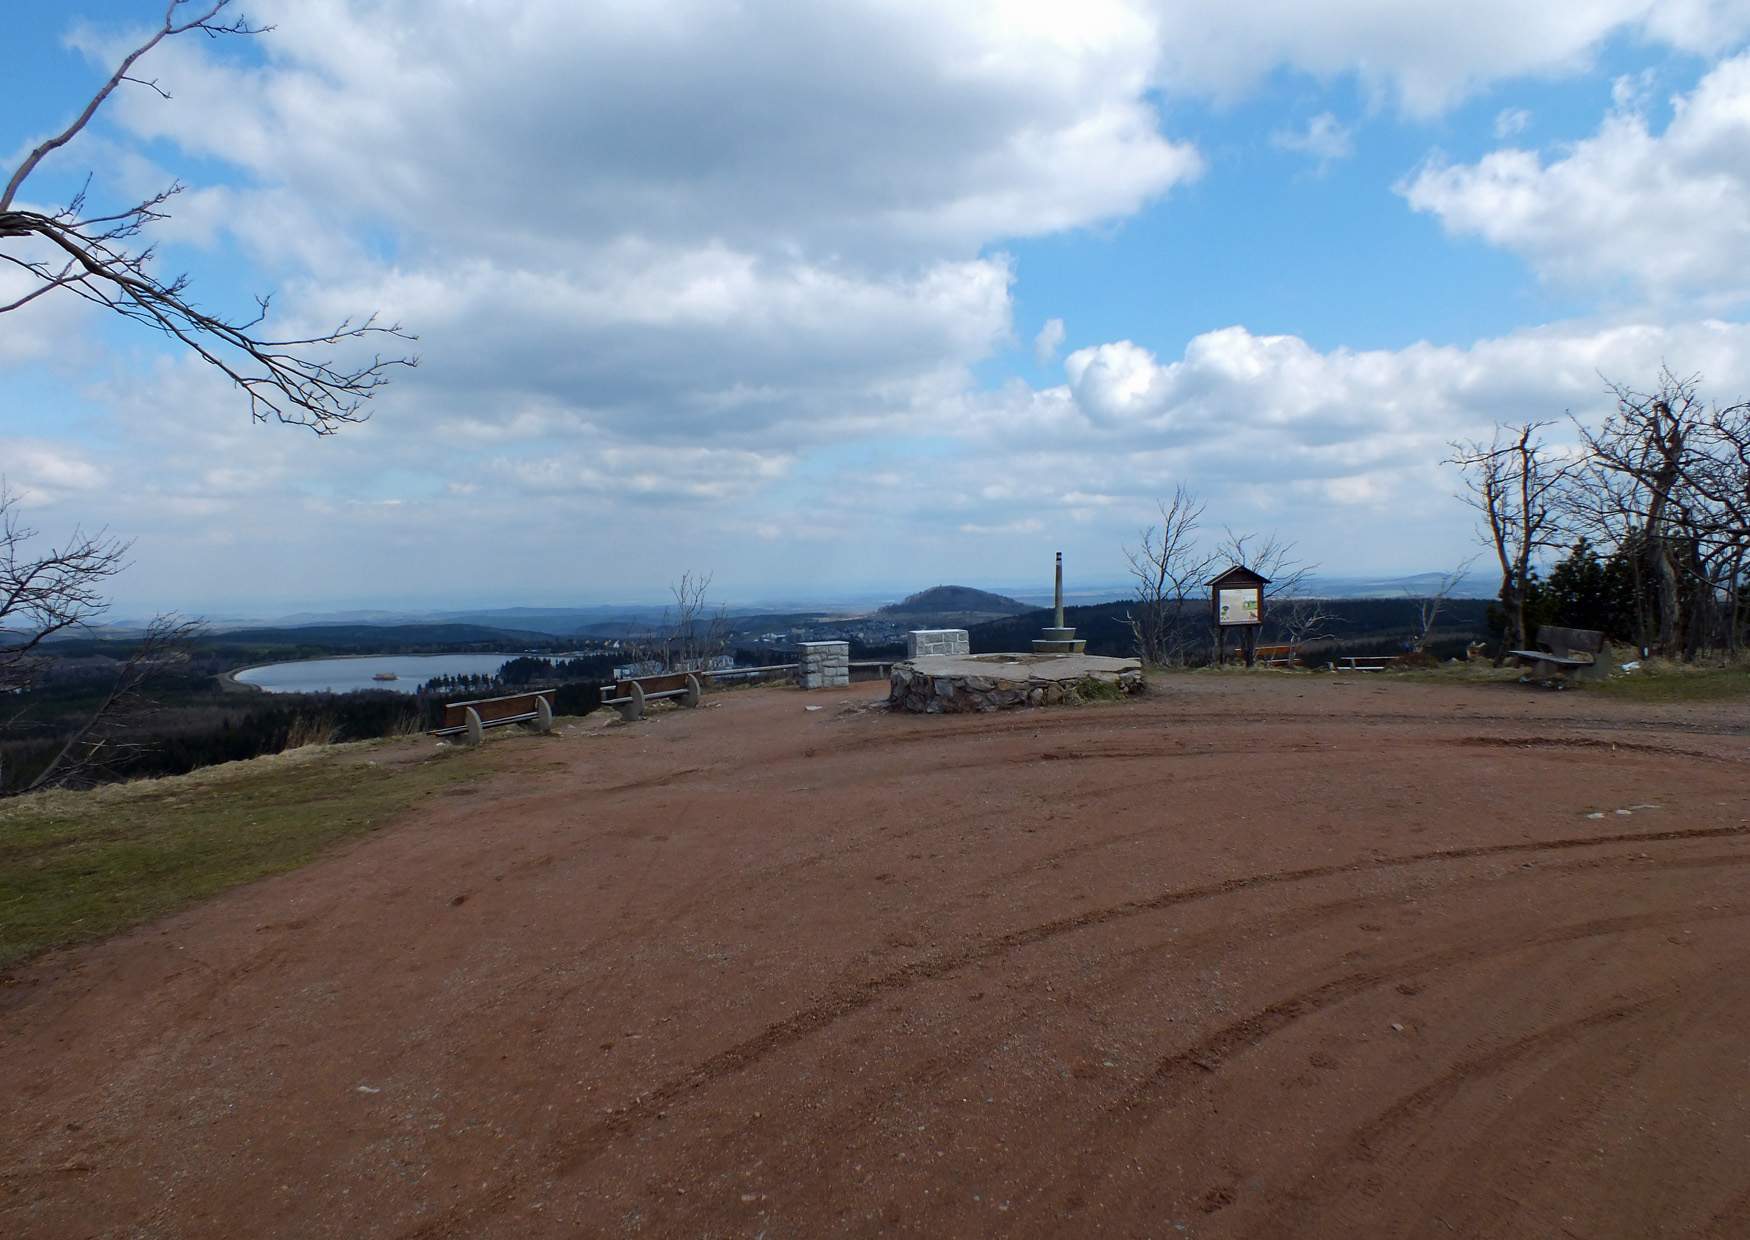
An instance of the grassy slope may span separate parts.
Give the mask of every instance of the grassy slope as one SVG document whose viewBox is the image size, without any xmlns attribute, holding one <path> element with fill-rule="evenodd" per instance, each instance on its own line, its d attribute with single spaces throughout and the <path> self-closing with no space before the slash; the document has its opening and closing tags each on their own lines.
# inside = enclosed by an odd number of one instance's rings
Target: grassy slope
<svg viewBox="0 0 1750 1240">
<path fill-rule="evenodd" d="M 423 763 L 371 765 L 366 754 L 376 743 L 310 750 L 196 771 L 190 775 L 119 785 L 82 793 L 52 792 L 0 803 L 0 969 L 52 947 L 101 938 L 234 886 L 305 864 L 331 843 L 370 830 L 435 790 L 474 778 L 481 768 L 448 750 Z"/>
<path fill-rule="evenodd" d="M 1602 695 L 1629 701 L 1656 702 L 1717 701 L 1750 696 L 1750 668 L 1738 666 L 1688 668 L 1670 667 L 1613 676 L 1610 680 L 1588 687 Z"/>
</svg>

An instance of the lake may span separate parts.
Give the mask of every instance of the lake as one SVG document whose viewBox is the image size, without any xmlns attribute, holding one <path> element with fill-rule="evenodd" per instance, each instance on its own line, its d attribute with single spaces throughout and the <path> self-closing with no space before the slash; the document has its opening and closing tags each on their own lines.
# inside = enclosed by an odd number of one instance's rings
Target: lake
<svg viewBox="0 0 1750 1240">
<path fill-rule="evenodd" d="M 275 693 L 347 692 L 368 689 L 382 689 L 413 694 L 426 680 L 439 675 L 491 675 L 507 661 L 520 656 L 512 653 L 482 653 L 476 654 L 366 656 L 316 659 L 271 664 L 245 669 L 235 674 L 235 680 Z M 376 673 L 393 673 L 398 679 L 391 681 L 374 681 Z"/>
</svg>

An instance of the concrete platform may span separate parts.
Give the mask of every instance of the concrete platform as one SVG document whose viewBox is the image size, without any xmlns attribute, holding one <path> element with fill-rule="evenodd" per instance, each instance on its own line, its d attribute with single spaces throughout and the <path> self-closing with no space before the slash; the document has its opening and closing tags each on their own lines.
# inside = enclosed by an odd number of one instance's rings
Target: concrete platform
<svg viewBox="0 0 1750 1240">
<path fill-rule="evenodd" d="M 1066 704 L 1099 697 L 1137 692 L 1144 687 L 1142 666 L 1139 660 L 1074 654 L 1000 654 L 921 657 L 894 665 L 890 679 L 889 707 L 920 713 L 986 712 L 1023 707 Z"/>
</svg>

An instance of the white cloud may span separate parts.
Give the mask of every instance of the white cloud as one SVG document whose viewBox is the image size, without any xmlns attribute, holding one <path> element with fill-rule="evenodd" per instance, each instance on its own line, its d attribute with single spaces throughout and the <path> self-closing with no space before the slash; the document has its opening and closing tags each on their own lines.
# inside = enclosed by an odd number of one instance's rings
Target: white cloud
<svg viewBox="0 0 1750 1240">
<path fill-rule="evenodd" d="M 0 437 L 0 478 L 10 493 L 33 509 L 55 505 L 73 497 L 88 495 L 108 486 L 110 479 L 108 471 L 79 450 L 64 443 L 32 438 Z"/>
<path fill-rule="evenodd" d="M 1053 317 L 1044 323 L 1034 339 L 1034 352 L 1036 360 L 1043 364 L 1047 363 L 1055 358 L 1065 339 L 1065 325 L 1063 319 Z"/>
<path fill-rule="evenodd" d="M 1547 159 L 1530 150 L 1499 149 L 1474 164 L 1429 164 L 1398 188 L 1414 209 L 1437 215 L 1449 233 L 1475 236 L 1521 255 L 1546 277 L 1581 288 L 1623 282 L 1657 299 L 1698 295 L 1724 306 L 1750 295 L 1750 161 L 1750 54 L 1721 62 L 1687 95 L 1673 99 L 1674 115 L 1662 133 L 1653 133 L 1642 107 L 1643 86 L 1619 82 L 1616 96 L 1632 106 L 1612 112 L 1594 135 Z"/>
<path fill-rule="evenodd" d="M 1123 215 L 1201 168 L 1194 149 L 1163 137 L 1147 100 L 1158 44 L 1152 17 L 1124 0 L 1099 0 L 1070 12 L 1051 5 L 885 3 L 724 5 L 694 0 L 590 7 L 540 0 L 498 17 L 462 0 L 388 0 L 365 9 L 328 0 L 269 2 L 260 11 L 277 29 L 263 45 L 271 71 L 212 59 L 212 49 L 190 41 L 161 47 L 153 70 L 176 92 L 178 107 L 139 93 L 118 100 L 131 129 L 250 167 L 264 182 L 308 186 L 315 197 L 436 236 L 525 258 L 634 232 L 649 239 L 715 240 L 736 249 L 977 246 L 992 237 L 1037 234 Z"/>
<path fill-rule="evenodd" d="M 1514 107 L 1501 110 L 1496 116 L 1493 127 L 1494 134 L 1499 139 L 1506 139 L 1516 136 L 1528 127 L 1532 119 L 1532 114 L 1528 109 Z"/>
<path fill-rule="evenodd" d="M 1321 169 L 1336 161 L 1350 157 L 1354 153 L 1353 130 L 1342 125 L 1332 113 L 1325 112 L 1312 117 L 1303 130 L 1278 130 L 1272 136 L 1271 143 L 1281 149 L 1305 155 L 1317 161 Z"/>
<path fill-rule="evenodd" d="M 1238 521 L 1274 510 L 1319 536 L 1336 509 L 1358 522 L 1433 512 L 1448 493 L 1437 464 L 1446 439 L 1518 410 L 1550 412 L 1597 397 L 1600 372 L 1632 379 L 1664 361 L 1737 380 L 1746 330 L 1729 324 L 1547 328 L 1459 347 L 1319 351 L 1302 339 L 1229 328 L 1196 336 L 1173 361 L 1124 339 L 1070 353 L 1063 386 L 978 388 L 978 365 L 1016 341 L 1010 240 L 1118 222 L 1203 172 L 1203 156 L 1162 122 L 1161 96 L 1235 99 L 1278 70 L 1358 79 L 1374 101 L 1429 116 L 1495 81 L 1578 69 L 1612 35 L 1708 52 L 1744 35 L 1747 4 L 1614 0 L 1583 5 L 1292 3 L 1212 8 L 1185 0 L 1095 0 L 1087 5 L 673 0 L 583 6 L 548 0 L 491 10 L 469 0 L 262 0 L 250 14 L 279 28 L 248 51 L 192 39 L 160 47 L 152 69 L 176 98 L 133 91 L 115 101 L 127 142 L 87 150 L 115 191 L 156 187 L 156 163 L 110 156 L 148 137 L 153 161 L 202 175 L 160 233 L 170 247 L 207 247 L 207 270 L 247 253 L 288 328 L 375 308 L 418 329 L 424 365 L 387 390 L 369 423 L 328 441 L 255 431 L 222 380 L 186 360 L 143 369 L 127 356 L 94 396 L 114 412 L 103 452 L 0 445 L 5 458 L 141 535 L 139 575 L 168 589 L 341 595 L 450 589 L 428 549 L 474 590 L 515 589 L 563 548 L 570 595 L 598 577 L 623 596 L 679 560 L 734 565 L 766 544 L 775 576 L 794 571 L 787 543 L 804 538 L 853 576 L 878 571 L 887 545 L 908 574 L 963 533 L 978 536 L 982 564 L 1072 522 L 1085 549 L 1116 546 L 1162 489 L 1183 478 L 1209 493 Z M 1538 220 L 1549 173 L 1586 155 L 1586 144 L 1542 162 L 1499 239 L 1551 270 L 1596 266 L 1601 226 Z M 1280 141 L 1324 163 L 1350 153 L 1350 131 L 1326 112 Z M 20 364 L 35 365 L 67 347 L 59 332 L 18 318 L 0 340 Z M 1460 169 L 1427 169 L 1416 184 L 1451 172 L 1449 229 L 1497 227 L 1490 209 L 1465 216 Z M 1063 321 L 1048 320 L 1030 344 L 1043 364 L 1064 348 Z M 96 461 L 130 459 L 125 498 Z M 1647 144 L 1670 153 L 1680 120 Z M 1672 154 L 1630 168 L 1669 173 Z M 1745 166 L 1732 139 L 1718 162 Z"/>
<path fill-rule="evenodd" d="M 1212 6 L 1199 0 L 1158 0 L 1163 54 L 1162 77 L 1169 88 L 1233 101 L 1242 97 L 1273 70 L 1287 67 L 1324 79 L 1353 72 L 1376 98 L 1394 101 L 1412 115 L 1432 116 L 1497 81 L 1570 72 L 1583 68 L 1606 39 L 1625 33 L 1687 52 L 1717 55 L 1750 35 L 1750 4 L 1743 0 L 1589 0 L 1585 3 L 1526 4 L 1523 0 L 1473 0 L 1465 4 L 1387 0 L 1332 0 L 1312 6 L 1301 0 L 1259 0 L 1243 5 Z"/>
</svg>

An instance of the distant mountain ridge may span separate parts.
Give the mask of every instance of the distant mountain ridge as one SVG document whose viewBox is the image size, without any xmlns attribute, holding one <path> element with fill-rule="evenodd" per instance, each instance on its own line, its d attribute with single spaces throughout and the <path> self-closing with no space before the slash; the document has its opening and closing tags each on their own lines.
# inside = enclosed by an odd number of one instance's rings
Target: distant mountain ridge
<svg viewBox="0 0 1750 1240">
<path fill-rule="evenodd" d="M 1031 606 L 1009 597 L 969 587 L 953 585 L 940 585 L 913 594 L 898 602 L 880 608 L 876 614 L 894 616 L 950 615 L 1010 616 L 1033 610 Z"/>
</svg>

